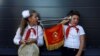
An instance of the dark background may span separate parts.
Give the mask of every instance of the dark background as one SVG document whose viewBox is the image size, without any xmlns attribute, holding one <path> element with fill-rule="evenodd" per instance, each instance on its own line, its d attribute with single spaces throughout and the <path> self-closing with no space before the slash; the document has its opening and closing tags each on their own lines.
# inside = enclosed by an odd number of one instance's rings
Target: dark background
<svg viewBox="0 0 100 56">
<path fill-rule="evenodd" d="M 71 10 L 78 10 L 80 13 L 81 14 L 80 23 L 84 28 L 86 33 L 86 49 L 93 48 L 98 48 L 99 50 L 100 46 L 100 32 L 99 34 L 100 30 L 100 0 L 0 0 L 0 54 L 6 54 L 4 55 L 12 54 L 12 55 L 16 54 L 17 47 L 13 43 L 13 39 L 16 31 L 20 23 L 21 17 L 21 12 L 26 9 L 33 9 L 39 12 L 41 16 L 41 19 L 58 19 L 66 16 L 67 13 Z"/>
</svg>

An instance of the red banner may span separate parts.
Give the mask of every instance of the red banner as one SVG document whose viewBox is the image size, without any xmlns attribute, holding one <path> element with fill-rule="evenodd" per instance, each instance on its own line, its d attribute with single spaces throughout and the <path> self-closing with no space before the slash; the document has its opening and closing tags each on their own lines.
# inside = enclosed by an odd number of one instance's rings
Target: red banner
<svg viewBox="0 0 100 56">
<path fill-rule="evenodd" d="M 48 50 L 52 50 L 57 49 L 63 45 L 64 38 L 63 37 L 63 29 L 62 24 L 60 24 L 46 29 L 44 29 L 44 37 L 46 44 Z"/>
</svg>

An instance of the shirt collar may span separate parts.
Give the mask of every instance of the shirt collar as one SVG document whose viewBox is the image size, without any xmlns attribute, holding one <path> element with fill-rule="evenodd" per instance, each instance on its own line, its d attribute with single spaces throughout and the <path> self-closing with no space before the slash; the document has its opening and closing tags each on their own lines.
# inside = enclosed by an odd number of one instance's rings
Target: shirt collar
<svg viewBox="0 0 100 56">
<path fill-rule="evenodd" d="M 32 28 L 36 29 L 37 25 L 33 26 L 30 26 L 29 23 L 27 27 L 28 29 Z"/>
<path fill-rule="evenodd" d="M 68 25 L 71 26 L 73 25 L 69 23 Z M 78 26 L 77 24 L 76 26 Z"/>
</svg>

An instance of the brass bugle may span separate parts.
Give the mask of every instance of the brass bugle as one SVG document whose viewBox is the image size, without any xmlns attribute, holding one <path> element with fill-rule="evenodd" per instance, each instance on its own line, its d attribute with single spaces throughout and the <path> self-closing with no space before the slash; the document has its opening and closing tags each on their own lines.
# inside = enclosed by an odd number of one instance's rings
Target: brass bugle
<svg viewBox="0 0 100 56">
<path fill-rule="evenodd" d="M 49 21 L 54 21 L 63 20 L 67 20 L 71 19 L 71 16 L 67 17 L 66 17 L 59 19 L 46 19 L 40 20 L 37 22 Z"/>
</svg>

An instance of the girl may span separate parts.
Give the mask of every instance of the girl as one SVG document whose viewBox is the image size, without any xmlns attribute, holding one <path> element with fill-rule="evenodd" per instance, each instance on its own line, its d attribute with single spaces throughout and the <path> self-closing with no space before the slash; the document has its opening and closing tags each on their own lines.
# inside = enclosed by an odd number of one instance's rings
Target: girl
<svg viewBox="0 0 100 56">
<path fill-rule="evenodd" d="M 18 56 L 39 56 L 39 50 L 38 46 L 44 45 L 43 44 L 43 31 L 41 27 L 41 25 L 40 27 L 38 22 L 39 18 L 39 14 L 34 10 L 25 10 L 22 12 L 22 16 L 23 18 L 21 22 L 20 27 L 19 27 L 13 40 L 15 44 L 20 45 L 20 46 L 18 50 Z"/>
<path fill-rule="evenodd" d="M 69 12 L 68 15 L 68 16 L 72 18 L 68 20 L 67 18 L 66 23 L 67 21 L 68 25 L 64 25 L 64 34 L 65 32 L 64 39 L 65 37 L 64 41 L 64 45 L 63 52 L 62 51 L 63 56 L 83 56 L 83 53 L 82 55 L 84 47 L 85 37 L 84 38 L 85 34 L 83 27 L 79 25 L 78 24 L 80 17 L 80 15 L 78 11 L 73 11 L 73 10 Z M 65 21 L 62 22 L 65 23 Z"/>
</svg>

